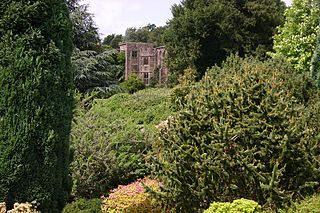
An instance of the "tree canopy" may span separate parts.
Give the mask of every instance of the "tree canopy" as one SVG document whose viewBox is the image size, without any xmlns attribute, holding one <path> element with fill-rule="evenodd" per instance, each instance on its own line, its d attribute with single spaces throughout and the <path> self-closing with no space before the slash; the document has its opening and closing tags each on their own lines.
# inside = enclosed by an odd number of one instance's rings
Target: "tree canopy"
<svg viewBox="0 0 320 213">
<path fill-rule="evenodd" d="M 89 92 L 93 90 L 108 90 L 110 86 L 116 85 L 121 81 L 123 77 L 124 65 L 124 58 L 122 53 L 119 53 L 114 50 L 106 50 L 100 53 L 93 51 L 88 50 L 80 51 L 79 49 L 75 49 L 72 58 L 72 62 L 74 70 L 74 80 L 75 88 L 82 93 Z"/>
<path fill-rule="evenodd" d="M 166 28 L 167 27 L 160 26 L 158 27 L 154 24 L 147 24 L 149 25 L 140 28 L 136 28 L 132 27 L 133 28 L 127 28 L 126 33 L 125 31 L 124 41 L 127 42 L 138 42 L 153 43 L 157 46 L 159 46 L 163 45 L 163 34 Z"/>
<path fill-rule="evenodd" d="M 73 42 L 75 47 L 81 50 L 95 50 L 95 51 L 99 50 L 99 46 L 101 42 L 99 36 L 98 29 L 93 19 L 93 15 L 92 14 L 88 12 L 88 5 L 84 4 L 83 5 L 79 4 L 79 0 L 69 0 L 67 1 L 71 19 L 73 26 Z"/>
<path fill-rule="evenodd" d="M 295 68 L 299 72 L 308 72 L 310 68 L 312 55 L 315 48 L 316 42 L 317 31 L 319 28 L 318 26 L 320 21 L 319 10 L 314 0 L 293 0 L 292 6 L 285 11 L 285 21 L 284 25 L 279 27 L 278 32 L 274 37 L 274 53 L 269 53 L 273 57 L 285 57 Z"/>
<path fill-rule="evenodd" d="M 121 34 L 115 35 L 117 34 L 110 34 L 112 35 L 107 35 L 103 40 L 102 44 L 105 45 L 107 45 L 107 47 L 110 47 L 114 49 L 118 49 L 119 47 L 119 42 L 120 44 L 123 40 L 123 36 Z"/>
<path fill-rule="evenodd" d="M 172 74 L 175 75 L 180 74 L 186 68 L 190 66 L 196 68 L 199 76 L 202 76 L 208 67 L 221 62 L 231 53 L 239 53 L 240 56 L 245 56 L 246 54 L 259 56 L 263 58 L 268 50 L 272 50 L 272 37 L 277 26 L 283 23 L 283 12 L 285 8 L 284 2 L 280 0 L 268 0 L 264 1 L 254 0 L 243 0 L 239 1 L 231 0 L 184 0 L 179 4 L 173 5 L 172 10 L 173 18 L 169 21 L 167 30 L 164 35 L 164 42 L 168 51 L 168 64 Z"/>
</svg>

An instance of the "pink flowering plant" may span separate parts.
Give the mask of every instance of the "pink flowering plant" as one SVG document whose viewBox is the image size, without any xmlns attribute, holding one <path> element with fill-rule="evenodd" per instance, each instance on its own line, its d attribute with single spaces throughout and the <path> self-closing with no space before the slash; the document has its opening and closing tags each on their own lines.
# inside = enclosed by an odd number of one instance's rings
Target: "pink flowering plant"
<svg viewBox="0 0 320 213">
<path fill-rule="evenodd" d="M 150 188 L 155 191 L 160 191 L 160 184 L 158 181 L 147 178 L 143 178 L 145 179 L 140 179 L 130 184 L 124 186 L 120 185 L 118 188 L 111 190 L 111 194 L 107 198 L 103 198 L 102 205 L 102 209 L 104 213 L 128 212 L 133 213 L 138 213 L 147 212 L 154 213 L 161 212 L 161 207 L 159 203 L 146 192 L 146 187 Z"/>
</svg>

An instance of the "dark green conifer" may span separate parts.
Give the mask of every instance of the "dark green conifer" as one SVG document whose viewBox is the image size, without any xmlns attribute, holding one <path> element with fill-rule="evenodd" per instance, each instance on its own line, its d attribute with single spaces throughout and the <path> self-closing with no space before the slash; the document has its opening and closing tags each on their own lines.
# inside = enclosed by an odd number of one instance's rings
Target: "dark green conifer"
<svg viewBox="0 0 320 213">
<path fill-rule="evenodd" d="M 41 212 L 61 212 L 70 192 L 71 184 L 68 167 L 69 163 L 69 137 L 73 103 L 72 75 L 70 58 L 72 49 L 71 26 L 65 0 L 32 0 L 28 1 L 20 0 L 15 1 L 3 0 L 0 3 L 0 200 L 6 202 L 10 207 L 15 202 L 30 202 L 35 200 L 39 203 Z"/>
<path fill-rule="evenodd" d="M 292 199 L 315 191 L 319 183 L 319 141 L 318 137 L 320 118 L 319 113 L 320 109 L 318 100 L 319 94 L 305 74 L 297 74 L 285 63 L 270 61 L 262 62 L 251 59 L 230 58 L 226 61 L 222 68 L 215 67 L 210 70 L 203 80 L 196 84 L 191 85 L 191 89 L 175 90 L 174 97 L 177 101 L 173 102 L 177 113 L 174 117 L 169 119 L 167 126 L 160 130 L 159 140 L 154 145 L 154 151 L 152 165 L 153 174 L 163 185 L 162 193 L 158 195 L 170 209 L 174 208 L 178 212 L 196 212 L 200 209 L 206 209 L 212 201 L 228 201 L 240 198 L 252 199 L 261 204 L 266 204 L 281 206 Z"/>
</svg>

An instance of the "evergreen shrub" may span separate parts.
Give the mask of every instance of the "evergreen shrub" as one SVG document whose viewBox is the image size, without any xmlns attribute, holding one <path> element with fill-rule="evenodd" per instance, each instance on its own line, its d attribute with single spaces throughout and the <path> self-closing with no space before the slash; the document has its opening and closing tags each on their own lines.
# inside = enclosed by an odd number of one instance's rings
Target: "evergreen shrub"
<svg viewBox="0 0 320 213">
<path fill-rule="evenodd" d="M 240 198 L 254 200 L 261 204 L 268 204 L 272 206 L 281 206 L 292 198 L 313 192 L 319 184 L 319 100 L 319 93 L 306 75 L 295 73 L 287 63 L 280 61 L 271 61 L 261 62 L 251 58 L 243 59 L 232 57 L 226 61 L 222 67 L 215 67 L 211 68 L 201 82 L 195 86 L 185 97 L 186 102 L 177 108 L 178 113 L 169 120 L 168 125 L 160 130 L 159 141 L 154 144 L 154 151 L 151 166 L 153 177 L 163 183 L 162 192 L 156 195 L 169 207 L 173 207 L 179 212 L 195 212 L 199 210 L 208 208 L 210 203 L 214 201 L 228 201 Z"/>
<path fill-rule="evenodd" d="M 228 202 L 214 202 L 210 205 L 209 209 L 205 210 L 204 213 L 256 213 L 261 212 L 258 210 L 261 210 L 261 206 L 259 206 L 259 204 L 254 201 L 245 199 L 237 199 L 239 200 L 234 200 L 232 203 Z"/>
<path fill-rule="evenodd" d="M 61 212 L 69 196 L 71 189 L 71 178 L 69 174 L 69 140 L 71 125 L 73 105 L 73 90 L 71 64 L 72 41 L 71 36 L 71 25 L 65 0 L 34 0 L 30 1 L 18 0 L 14 1 L 8 0 L 2 0 L 0 4 L 0 146 L 0 200 L 6 202 L 9 209 L 13 208 L 14 203 L 29 202 L 36 200 L 39 204 L 39 210 L 46 213 L 55 212 Z"/>
<path fill-rule="evenodd" d="M 102 213 L 101 205 L 101 201 L 99 198 L 95 198 L 93 199 L 88 199 L 90 200 L 84 199 L 79 199 L 71 203 L 66 205 L 62 212 L 63 213 Z"/>
<path fill-rule="evenodd" d="M 194 84 L 195 86 L 196 82 L 196 70 L 192 69 L 193 68 L 189 68 L 185 70 L 182 76 L 180 76 L 178 80 L 179 84 L 174 87 L 171 94 L 171 106 L 173 110 L 176 110 L 182 106 L 186 103 L 186 97 L 188 93 L 192 90 Z"/>
<path fill-rule="evenodd" d="M 297 202 L 292 205 L 289 209 L 279 211 L 282 213 L 315 213 L 320 212 L 320 198 L 319 194 L 306 198 L 300 202 Z"/>
</svg>

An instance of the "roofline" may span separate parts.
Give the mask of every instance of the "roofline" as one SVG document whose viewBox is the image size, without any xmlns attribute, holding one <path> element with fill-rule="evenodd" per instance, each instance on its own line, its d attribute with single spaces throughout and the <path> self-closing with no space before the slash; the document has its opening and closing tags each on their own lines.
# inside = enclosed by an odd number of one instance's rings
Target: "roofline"
<svg viewBox="0 0 320 213">
<path fill-rule="evenodd" d="M 118 44 L 120 45 L 120 46 L 128 44 L 150 44 L 154 45 L 154 43 L 142 42 L 123 42 Z"/>
</svg>

